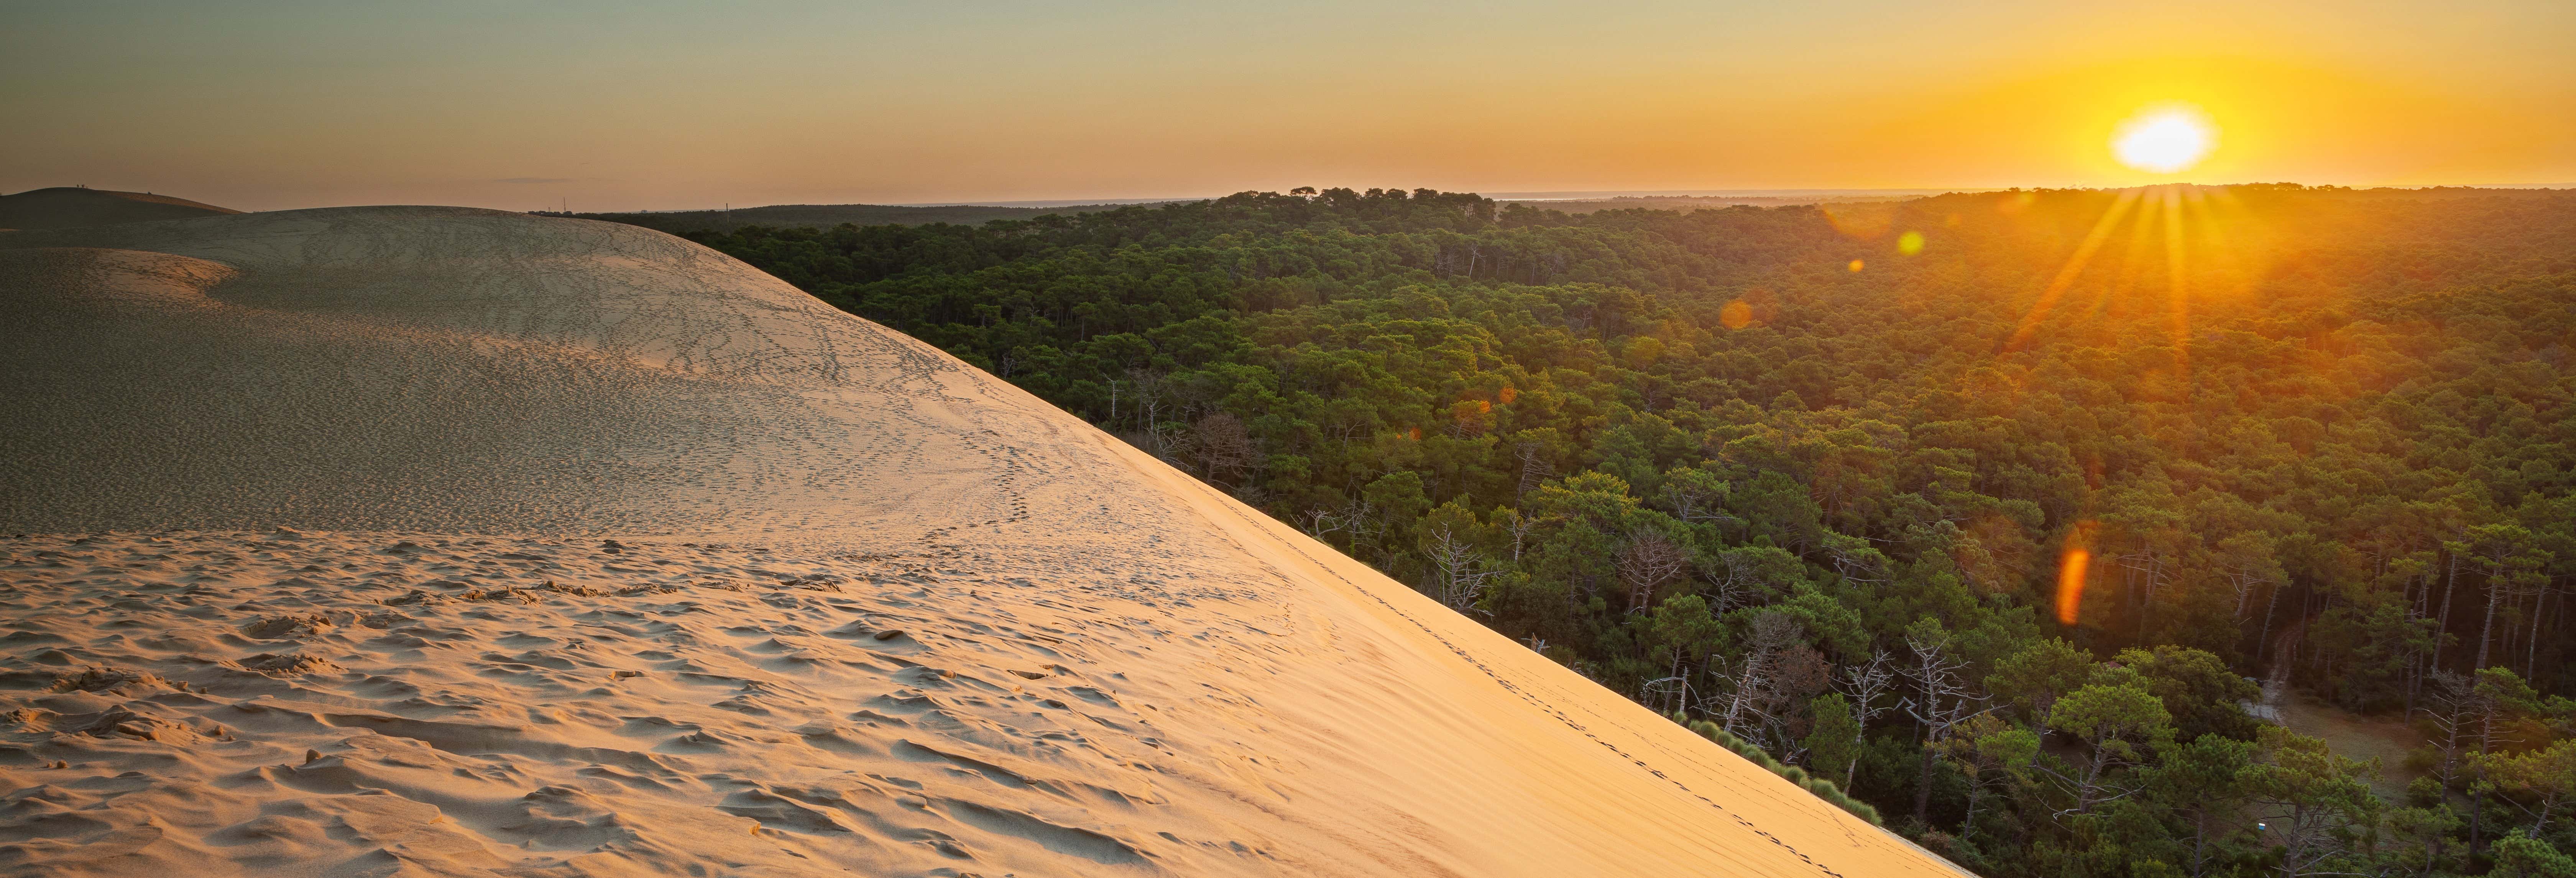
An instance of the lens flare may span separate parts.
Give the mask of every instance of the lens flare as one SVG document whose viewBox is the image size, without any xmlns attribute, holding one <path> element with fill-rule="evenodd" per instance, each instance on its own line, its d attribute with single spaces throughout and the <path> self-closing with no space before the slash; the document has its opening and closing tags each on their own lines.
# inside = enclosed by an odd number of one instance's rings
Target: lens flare
<svg viewBox="0 0 2576 878">
<path fill-rule="evenodd" d="M 2064 553 L 2057 592 L 2056 613 L 2061 624 L 2071 626 L 2076 624 L 2085 579 L 2089 562 L 2089 551 L 2081 548 L 2069 548 Z"/>
<path fill-rule="evenodd" d="M 2195 107 L 2184 104 L 2166 104 L 2149 107 L 2120 124 L 2111 141 L 2113 152 L 2122 163 L 2136 169 L 2159 174 L 2171 174 L 2190 169 L 2204 159 L 2218 144 L 2217 128 L 2207 115 Z"/>
<path fill-rule="evenodd" d="M 2056 616 L 2062 625 L 2072 626 L 2077 623 L 2090 557 L 2090 542 L 2097 524 L 2090 519 L 2078 522 L 2067 538 L 2063 555 L 2056 596 Z"/>
</svg>

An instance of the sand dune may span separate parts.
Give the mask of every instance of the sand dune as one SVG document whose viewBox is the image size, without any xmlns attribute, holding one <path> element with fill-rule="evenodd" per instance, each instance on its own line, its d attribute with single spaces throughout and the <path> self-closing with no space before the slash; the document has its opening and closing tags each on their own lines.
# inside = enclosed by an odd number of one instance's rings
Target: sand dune
<svg viewBox="0 0 2576 878">
<path fill-rule="evenodd" d="M 239 211 L 166 195 L 73 187 L 53 187 L 0 196 L 0 229 L 52 229 L 235 214 Z"/>
<path fill-rule="evenodd" d="M 0 868 L 13 874 L 358 875 L 1955 875 L 1949 866 L 979 371 L 696 245 L 630 226 L 449 208 L 350 208 L 0 234 L 0 316 L 14 406 L 0 421 L 0 586 Z"/>
</svg>

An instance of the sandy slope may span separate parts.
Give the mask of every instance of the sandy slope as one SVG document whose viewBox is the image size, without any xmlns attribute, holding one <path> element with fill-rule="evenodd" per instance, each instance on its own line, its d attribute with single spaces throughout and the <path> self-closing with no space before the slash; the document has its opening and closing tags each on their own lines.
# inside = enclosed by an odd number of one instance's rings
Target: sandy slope
<svg viewBox="0 0 2576 878">
<path fill-rule="evenodd" d="M 49 187 L 0 196 L 0 229 L 47 229 L 190 218 L 241 213 L 235 210 L 166 195 L 73 187 Z"/>
<path fill-rule="evenodd" d="M 907 338 L 838 312 L 719 254 L 636 227 L 447 208 L 360 208 L 261 214 L 0 236 L 0 318 L 14 406 L 0 423 L 0 532 L 30 534 L 0 540 L 0 868 L 21 874 L 1326 875 L 1950 875 L 1948 866 L 1000 382 Z"/>
</svg>

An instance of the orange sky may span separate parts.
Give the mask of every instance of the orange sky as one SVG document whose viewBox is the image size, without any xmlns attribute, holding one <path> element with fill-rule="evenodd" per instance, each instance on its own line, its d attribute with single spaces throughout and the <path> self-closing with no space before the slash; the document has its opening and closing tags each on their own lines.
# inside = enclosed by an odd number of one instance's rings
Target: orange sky
<svg viewBox="0 0 2576 878">
<path fill-rule="evenodd" d="M 67 184 L 167 192 L 249 210 L 369 202 L 622 210 L 759 204 L 1165 197 L 1316 185 L 1425 187 L 1474 191 L 2079 186 L 2280 180 L 2355 185 L 2576 183 L 2576 2 L 2477 2 L 1928 4 L 1841 0 L 1806 3 L 1381 3 L 963 3 L 914 6 L 770 3 L 746 10 L 655 3 L 441 4 L 433 10 L 323 3 L 14 5 L 0 34 L 0 108 L 15 128 L 0 160 L 0 192 Z M 2113 127 L 2144 104 L 2197 103 L 2223 128 L 2218 150 L 2192 171 L 2161 177 L 2120 167 L 2106 146 Z"/>
</svg>

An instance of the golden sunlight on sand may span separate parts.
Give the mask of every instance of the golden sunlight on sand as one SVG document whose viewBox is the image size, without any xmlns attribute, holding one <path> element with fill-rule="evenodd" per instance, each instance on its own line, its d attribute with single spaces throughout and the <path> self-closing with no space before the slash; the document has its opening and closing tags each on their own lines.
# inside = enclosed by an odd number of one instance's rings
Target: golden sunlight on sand
<svg viewBox="0 0 2576 878">
<path fill-rule="evenodd" d="M 1015 388 L 915 340 L 841 312 L 720 253 L 637 227 L 458 208 L 377 207 L 263 213 L 0 235 L 0 317 L 21 438 L 0 497 L 0 601 L 19 629 L 0 641 L 1 783 L 25 815 L 11 868 L 31 874 L 261 875 L 332 862 L 366 874 L 1958 876 L 1946 863 Z"/>
</svg>

